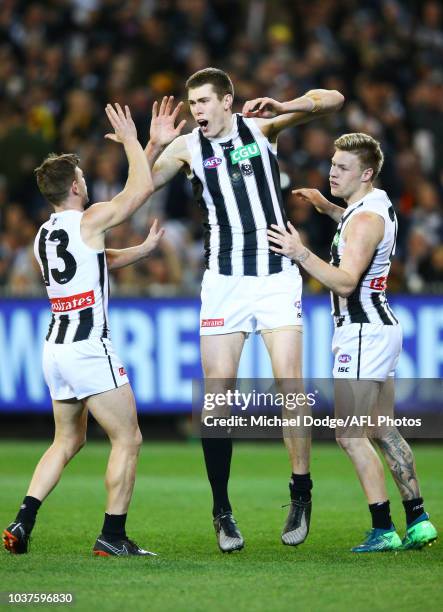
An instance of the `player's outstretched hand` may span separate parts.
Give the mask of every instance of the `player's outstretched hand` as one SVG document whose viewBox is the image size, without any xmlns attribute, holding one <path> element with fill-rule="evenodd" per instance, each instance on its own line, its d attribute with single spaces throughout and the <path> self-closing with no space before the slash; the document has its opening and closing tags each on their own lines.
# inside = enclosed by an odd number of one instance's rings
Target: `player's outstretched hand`
<svg viewBox="0 0 443 612">
<path fill-rule="evenodd" d="M 115 102 L 115 109 L 111 104 L 107 104 L 105 109 L 109 120 L 114 130 L 114 133 L 108 133 L 104 136 L 106 138 L 122 144 L 132 139 L 137 139 L 137 131 L 130 112 L 129 107 L 125 104 L 125 113 L 119 104 Z"/>
<path fill-rule="evenodd" d="M 152 116 L 150 128 L 150 140 L 153 145 L 162 147 L 166 146 L 176 138 L 181 132 L 187 121 L 184 118 L 175 128 L 175 123 L 184 103 L 180 101 L 173 110 L 174 96 L 164 96 L 160 105 L 155 101 L 152 108 Z"/>
<path fill-rule="evenodd" d="M 292 190 L 292 194 L 294 194 L 298 199 L 304 203 L 308 203 L 314 206 L 318 212 L 325 215 L 332 204 L 323 196 L 319 190 L 310 188 L 302 188 L 298 189 Z"/>
<path fill-rule="evenodd" d="M 287 229 L 278 226 L 274 224 L 270 225 L 272 229 L 268 229 L 267 233 L 269 241 L 276 246 L 270 246 L 271 250 L 282 255 L 284 255 L 292 259 L 296 258 L 305 250 L 299 234 L 292 224 L 288 220 L 287 225 Z"/>
<path fill-rule="evenodd" d="M 162 228 L 159 229 L 158 219 L 155 219 L 150 229 L 147 237 L 143 243 L 143 249 L 146 256 L 150 254 L 158 245 L 160 240 L 166 231 Z"/>
<path fill-rule="evenodd" d="M 242 110 L 242 114 L 246 117 L 261 118 L 272 118 L 284 113 L 284 104 L 268 97 L 263 97 L 244 102 L 245 103 Z"/>
</svg>

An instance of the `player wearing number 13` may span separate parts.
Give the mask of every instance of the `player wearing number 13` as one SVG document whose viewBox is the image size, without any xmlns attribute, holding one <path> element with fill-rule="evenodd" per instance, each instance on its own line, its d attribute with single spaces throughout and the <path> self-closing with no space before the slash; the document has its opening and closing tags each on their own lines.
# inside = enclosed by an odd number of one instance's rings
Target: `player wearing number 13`
<svg viewBox="0 0 443 612">
<path fill-rule="evenodd" d="M 37 465 L 26 496 L 15 520 L 3 532 L 4 546 L 14 554 L 27 553 L 29 539 L 40 505 L 56 485 L 66 464 L 82 447 L 86 438 L 87 416 L 89 410 L 108 435 L 112 446 L 106 474 L 107 504 L 102 532 L 94 547 L 94 554 L 102 556 L 152 555 L 127 538 L 125 528 L 126 516 L 135 480 L 135 472 L 141 440 L 134 397 L 124 367 L 115 353 L 110 340 L 107 314 L 108 286 L 107 268 L 123 267 L 145 257 L 154 249 L 162 235 L 155 222 L 147 238 L 141 245 L 121 250 L 105 249 L 104 238 L 107 230 L 124 222 L 147 200 L 154 190 L 149 164 L 138 140 L 135 126 L 127 106 L 124 111 L 118 104 L 106 106 L 106 113 L 114 131 L 108 138 L 123 144 L 129 165 L 128 178 L 124 189 L 110 201 L 94 204 L 85 210 L 88 199 L 86 183 L 76 154 L 50 155 L 36 171 L 37 182 L 42 193 L 55 208 L 51 218 L 40 228 L 35 241 L 35 254 L 40 265 L 51 305 L 52 317 L 43 351 L 43 372 L 52 397 L 55 425 L 55 440 Z M 166 124 L 174 137 L 173 125 L 181 105 L 172 112 L 172 98 L 164 100 L 158 112 L 154 102 L 150 136 Z M 63 540 L 56 535 L 60 545 Z"/>
</svg>

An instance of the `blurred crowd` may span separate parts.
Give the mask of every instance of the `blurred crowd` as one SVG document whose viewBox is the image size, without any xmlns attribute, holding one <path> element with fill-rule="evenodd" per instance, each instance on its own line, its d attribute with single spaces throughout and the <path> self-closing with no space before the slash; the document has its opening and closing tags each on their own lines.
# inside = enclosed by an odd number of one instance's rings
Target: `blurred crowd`
<svg viewBox="0 0 443 612">
<path fill-rule="evenodd" d="M 364 131 L 381 141 L 386 160 L 378 185 L 389 193 L 401 220 L 398 244 L 389 290 L 439 293 L 443 287 L 443 7 L 437 0 L 162 0 L 0 0 L 0 292 L 7 295 L 43 294 L 44 288 L 33 257 L 33 239 L 37 228 L 51 211 L 36 188 L 33 170 L 49 152 L 78 152 L 86 176 L 91 201 L 108 200 L 123 187 L 127 168 L 120 146 L 103 138 L 109 129 L 103 108 L 108 101 L 130 105 L 143 145 L 147 140 L 152 101 L 170 93 L 183 100 L 185 78 L 202 67 L 217 66 L 229 72 L 236 88 L 235 111 L 248 99 L 267 95 L 282 101 L 294 98 L 313 88 L 339 89 L 346 97 L 345 107 L 334 116 L 286 131 L 279 137 L 279 157 L 287 212 L 315 252 L 327 259 L 334 225 L 291 197 L 291 187 L 317 187 L 329 198 L 328 176 L 333 139 L 343 132 Z M 200 213 L 185 175 L 180 175 L 158 193 L 129 222 L 110 232 L 107 245 L 117 249 L 142 242 L 154 217 L 167 229 L 158 251 L 144 261 L 112 274 L 113 293 L 137 295 L 197 295 L 203 268 L 203 245 Z M 322 291 L 315 282 L 308 281 L 306 291 Z M 185 131 L 195 127 L 189 115 Z"/>
</svg>

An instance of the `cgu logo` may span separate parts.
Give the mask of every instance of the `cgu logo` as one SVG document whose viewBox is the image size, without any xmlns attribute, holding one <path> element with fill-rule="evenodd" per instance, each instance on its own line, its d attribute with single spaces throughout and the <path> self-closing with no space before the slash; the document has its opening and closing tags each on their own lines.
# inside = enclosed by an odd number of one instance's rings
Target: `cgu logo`
<svg viewBox="0 0 443 612">
<path fill-rule="evenodd" d="M 341 363 L 349 363 L 351 360 L 351 356 L 347 354 L 342 354 L 338 357 L 338 361 Z"/>
<path fill-rule="evenodd" d="M 221 164 L 222 163 L 222 159 L 218 157 L 214 156 L 204 160 L 203 163 L 204 168 L 210 169 L 215 168 Z"/>
<path fill-rule="evenodd" d="M 260 156 L 261 154 L 260 150 L 256 142 L 247 145 L 236 149 L 230 152 L 230 155 L 232 164 L 237 164 L 241 161 L 247 159 L 257 156 Z"/>
</svg>

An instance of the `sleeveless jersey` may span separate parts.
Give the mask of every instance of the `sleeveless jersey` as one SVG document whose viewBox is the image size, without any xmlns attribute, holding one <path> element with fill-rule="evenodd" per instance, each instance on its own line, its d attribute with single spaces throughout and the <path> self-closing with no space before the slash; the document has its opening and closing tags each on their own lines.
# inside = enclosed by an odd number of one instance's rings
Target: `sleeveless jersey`
<svg viewBox="0 0 443 612">
<path fill-rule="evenodd" d="M 80 227 L 83 213 L 75 210 L 67 210 L 51 214 L 49 220 L 40 227 L 34 242 L 34 254 L 40 266 L 51 306 L 52 316 L 46 340 L 51 343 L 70 343 L 94 337 L 103 338 L 109 337 L 107 308 L 109 292 L 108 275 L 105 252 L 98 252 L 87 246 L 81 238 Z"/>
<path fill-rule="evenodd" d="M 239 114 L 233 114 L 232 129 L 228 135 L 215 139 L 206 138 L 198 127 L 185 137 L 191 160 L 191 172 L 189 176 L 193 187 L 194 196 L 204 212 L 205 244 L 206 267 L 223 275 L 244 276 L 261 276 L 279 272 L 294 265 L 289 259 L 270 251 L 267 235 L 267 230 L 271 224 L 286 226 L 287 218 L 284 210 L 280 184 L 280 175 L 274 148 L 258 127 L 253 119 L 244 118 Z"/>
<path fill-rule="evenodd" d="M 339 267 L 345 244 L 343 233 L 349 221 L 361 212 L 373 212 L 384 218 L 384 234 L 367 269 L 363 273 L 357 286 L 353 293 L 347 298 L 340 297 L 331 292 L 332 312 L 336 327 L 351 323 L 382 323 L 386 325 L 394 325 L 398 322 L 387 301 L 385 290 L 387 286 L 387 280 L 391 264 L 391 258 L 395 251 L 398 224 L 394 208 L 385 191 L 375 188 L 373 191 L 347 208 L 340 221 L 331 248 L 331 265 Z"/>
</svg>

